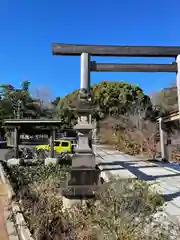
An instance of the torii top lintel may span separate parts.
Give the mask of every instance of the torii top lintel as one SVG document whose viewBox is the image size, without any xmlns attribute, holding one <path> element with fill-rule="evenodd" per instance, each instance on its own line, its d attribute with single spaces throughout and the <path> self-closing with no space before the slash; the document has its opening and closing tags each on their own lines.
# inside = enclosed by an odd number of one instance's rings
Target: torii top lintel
<svg viewBox="0 0 180 240">
<path fill-rule="evenodd" d="M 83 52 L 88 53 L 92 56 L 106 56 L 137 57 L 177 57 L 180 53 L 180 46 L 126 46 L 104 45 L 93 45 L 75 44 L 53 43 L 52 44 L 52 54 L 55 55 L 77 56 L 80 56 Z"/>
</svg>

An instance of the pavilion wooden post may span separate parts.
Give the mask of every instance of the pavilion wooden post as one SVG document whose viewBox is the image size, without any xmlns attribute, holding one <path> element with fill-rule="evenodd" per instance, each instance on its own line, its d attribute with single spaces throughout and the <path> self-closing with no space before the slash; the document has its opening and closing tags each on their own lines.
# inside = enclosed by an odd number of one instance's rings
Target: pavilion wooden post
<svg viewBox="0 0 180 240">
<path fill-rule="evenodd" d="M 19 158 L 19 128 L 17 127 L 15 127 L 14 134 L 14 146 L 15 154 L 15 158 Z"/>
</svg>

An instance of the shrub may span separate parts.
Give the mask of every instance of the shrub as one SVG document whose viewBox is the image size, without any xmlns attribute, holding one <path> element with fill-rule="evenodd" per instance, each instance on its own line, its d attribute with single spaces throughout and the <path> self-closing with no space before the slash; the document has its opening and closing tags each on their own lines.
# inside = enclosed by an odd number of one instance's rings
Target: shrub
<svg viewBox="0 0 180 240">
<path fill-rule="evenodd" d="M 49 177 L 53 178 L 59 182 L 59 184 L 61 180 L 65 178 L 66 175 L 68 170 L 68 166 L 54 165 L 50 165 L 38 164 L 40 165 L 24 166 L 13 166 L 10 168 L 8 168 L 8 172 L 10 177 L 10 180 L 15 190 L 19 190 L 23 187 L 27 186 L 35 182 L 42 182 L 49 178 Z"/>
<path fill-rule="evenodd" d="M 153 215 L 161 210 L 164 200 L 157 192 L 153 191 L 151 185 L 139 180 L 128 180 L 112 179 L 110 182 L 102 184 L 96 193 L 95 199 L 87 201 L 85 204 L 77 204 L 67 210 L 63 210 L 63 205 L 60 188 L 60 184 L 64 179 L 67 172 L 67 168 L 63 168 L 59 166 L 46 166 L 23 167 L 14 167 L 11 173 L 11 179 L 17 179 L 16 186 L 17 197 L 20 202 L 21 208 L 28 223 L 31 232 L 36 240 L 84 240 L 88 239 L 97 240 L 142 240 L 147 239 L 168 240 L 171 233 L 169 227 L 166 228 L 160 223 L 153 224 Z"/>
<path fill-rule="evenodd" d="M 96 197 L 99 203 L 100 204 L 94 204 L 92 201 L 88 203 L 88 207 L 85 206 L 75 207 L 68 213 L 72 215 L 71 218 L 74 224 L 74 227 L 79 234 L 79 239 L 99 239 L 97 240 L 106 239 L 114 240 L 123 239 L 131 240 L 144 239 L 150 239 L 148 235 L 147 238 L 144 230 L 151 222 L 151 215 L 158 211 L 163 204 L 163 200 L 161 196 L 155 192 L 152 192 L 149 185 L 143 182 L 134 180 L 115 180 L 104 184 L 99 190 Z M 154 233 L 158 231 L 158 227 L 154 227 Z M 75 214 L 76 218 L 73 218 Z M 161 232 L 160 228 L 158 232 Z"/>
<path fill-rule="evenodd" d="M 31 184 L 29 187 L 28 197 L 23 197 L 26 195 L 23 195 L 22 203 L 21 204 L 23 208 L 24 214 L 29 225 L 30 230 L 34 236 L 35 239 L 40 240 L 46 239 L 49 240 L 61 240 L 59 239 L 68 240 L 75 240 L 75 233 L 73 232 L 73 228 L 68 220 L 62 210 L 62 201 L 59 188 L 57 188 L 55 182 L 53 178 L 49 178 L 42 182 Z"/>
</svg>

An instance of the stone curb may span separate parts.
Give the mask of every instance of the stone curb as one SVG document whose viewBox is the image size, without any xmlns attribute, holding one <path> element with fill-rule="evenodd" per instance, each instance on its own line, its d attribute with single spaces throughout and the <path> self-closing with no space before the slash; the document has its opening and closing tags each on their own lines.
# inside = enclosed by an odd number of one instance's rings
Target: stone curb
<svg viewBox="0 0 180 240">
<path fill-rule="evenodd" d="M 20 208 L 16 202 L 14 201 L 12 201 L 11 206 L 11 213 L 13 214 L 15 222 L 14 227 L 16 229 L 18 236 L 17 235 L 12 236 L 12 226 L 10 226 L 9 225 L 7 221 L 6 220 L 6 225 L 9 236 L 9 240 L 34 240 L 28 228 L 22 213 L 21 212 Z M 15 196 L 15 194 L 9 181 L 7 177 L 3 167 L 1 163 L 0 164 L 0 175 L 2 182 L 8 186 L 8 200 L 11 201 L 13 196 Z M 8 214 L 6 213 L 5 213 L 6 215 Z M 10 215 L 9 213 L 8 215 Z M 12 221 L 11 224 L 12 225 Z"/>
<path fill-rule="evenodd" d="M 168 170 L 175 173 L 179 173 L 180 175 L 180 171 L 173 169 L 169 167 L 164 167 L 164 169 Z"/>
<path fill-rule="evenodd" d="M 15 194 L 10 183 L 8 178 L 7 177 L 3 167 L 1 163 L 0 164 L 0 177 L 2 181 L 2 182 L 8 186 L 8 200 L 11 200 Z"/>
</svg>

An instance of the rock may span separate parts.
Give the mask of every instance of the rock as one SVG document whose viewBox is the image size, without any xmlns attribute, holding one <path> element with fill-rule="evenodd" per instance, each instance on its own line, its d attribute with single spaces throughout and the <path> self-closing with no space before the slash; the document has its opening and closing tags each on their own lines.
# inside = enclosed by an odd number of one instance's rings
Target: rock
<svg viewBox="0 0 180 240">
<path fill-rule="evenodd" d="M 71 209 L 73 205 L 85 205 L 87 201 L 86 199 L 70 199 L 63 196 L 62 198 L 63 206 L 63 210 Z"/>
<path fill-rule="evenodd" d="M 12 158 L 7 161 L 7 165 L 10 167 L 11 166 L 17 165 L 21 165 L 23 161 L 22 159 Z"/>
<path fill-rule="evenodd" d="M 45 165 L 54 164 L 55 165 L 59 163 L 59 162 L 58 158 L 53 158 L 47 157 L 49 158 L 45 158 Z"/>
</svg>

